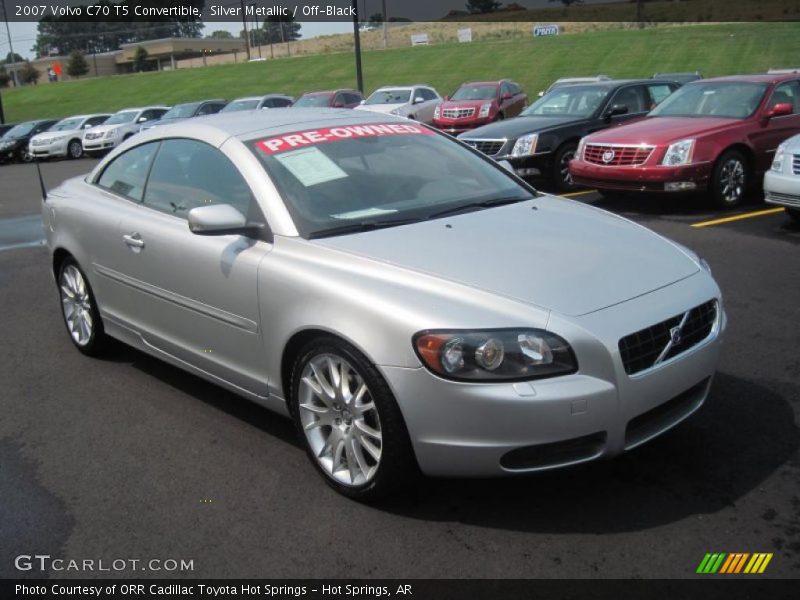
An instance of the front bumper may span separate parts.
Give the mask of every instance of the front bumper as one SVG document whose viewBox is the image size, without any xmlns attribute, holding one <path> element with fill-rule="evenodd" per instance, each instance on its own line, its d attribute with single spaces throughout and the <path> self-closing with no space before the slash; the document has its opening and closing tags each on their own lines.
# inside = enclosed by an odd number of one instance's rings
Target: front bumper
<svg viewBox="0 0 800 600">
<path fill-rule="evenodd" d="M 35 146 L 29 143 L 28 153 L 37 158 L 62 157 L 67 155 L 68 140 L 64 140 L 45 145 Z"/>
<path fill-rule="evenodd" d="M 12 162 L 16 160 L 19 146 L 15 145 L 10 147 L 1 149 L 0 152 L 0 163 L 5 162 Z"/>
<path fill-rule="evenodd" d="M 84 152 L 94 152 L 112 150 L 118 143 L 118 138 L 105 139 L 107 138 L 100 138 L 95 140 L 90 140 L 82 139 L 82 145 Z"/>
<path fill-rule="evenodd" d="M 791 174 L 778 173 L 773 171 L 767 171 L 764 178 L 764 184 L 765 202 L 794 209 L 800 209 L 800 176 Z"/>
<path fill-rule="evenodd" d="M 574 183 L 584 186 L 602 189 L 643 192 L 703 191 L 707 189 L 714 163 L 706 162 L 676 167 L 654 166 L 647 165 L 626 167 L 597 165 L 580 160 L 574 160 L 569 164 Z"/>
<path fill-rule="evenodd" d="M 625 373 L 617 347 L 620 337 L 680 313 L 711 298 L 719 298 L 719 290 L 709 275 L 699 273 L 675 284 L 611 308 L 568 320 L 552 315 L 549 328 L 570 340 L 578 357 L 580 370 L 572 375 L 521 383 L 476 384 L 447 381 L 422 368 L 380 367 L 404 415 L 421 470 L 431 476 L 493 476 L 547 470 L 620 454 L 656 437 L 696 411 L 706 400 L 716 368 L 726 318 L 721 303 L 714 331 L 704 341 L 655 368 L 630 376 Z"/>
</svg>

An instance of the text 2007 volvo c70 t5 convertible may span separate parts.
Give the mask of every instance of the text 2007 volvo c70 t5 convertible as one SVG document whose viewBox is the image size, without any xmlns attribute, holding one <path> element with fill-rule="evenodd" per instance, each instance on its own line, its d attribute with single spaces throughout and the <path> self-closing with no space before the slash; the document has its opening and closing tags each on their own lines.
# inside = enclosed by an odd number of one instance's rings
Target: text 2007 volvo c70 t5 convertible
<svg viewBox="0 0 800 600">
<path fill-rule="evenodd" d="M 428 475 L 479 476 L 526 473 L 615 455 L 648 441 L 693 413 L 705 401 L 714 375 L 725 318 L 719 290 L 705 262 L 694 253 L 627 220 L 595 208 L 541 194 L 481 153 L 417 123 L 380 114 L 326 109 L 295 109 L 205 117 L 144 132 L 118 147 L 87 176 L 69 180 L 47 195 L 42 210 L 67 332 L 80 351 L 95 355 L 109 335 L 293 418 L 312 463 L 332 487 L 352 497 L 373 498 L 405 482 L 419 470 Z"/>
</svg>

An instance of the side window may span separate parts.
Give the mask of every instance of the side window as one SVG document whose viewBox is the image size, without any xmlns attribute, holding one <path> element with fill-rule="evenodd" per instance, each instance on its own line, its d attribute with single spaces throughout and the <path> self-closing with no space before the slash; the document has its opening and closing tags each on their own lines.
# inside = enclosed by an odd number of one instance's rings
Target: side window
<svg viewBox="0 0 800 600">
<path fill-rule="evenodd" d="M 218 112 L 223 108 L 224 104 L 218 103 L 209 103 L 202 106 L 198 111 L 197 116 L 207 115 L 214 114 Z"/>
<path fill-rule="evenodd" d="M 769 107 L 772 107 L 777 104 L 782 103 L 787 103 L 792 104 L 794 113 L 800 113 L 800 82 L 796 81 L 789 81 L 776 86 L 769 103 Z"/>
<path fill-rule="evenodd" d="M 231 204 L 246 216 L 254 217 L 252 211 L 257 210 L 253 204 L 249 187 L 237 169 L 225 155 L 211 146 L 198 141 L 182 139 L 171 139 L 163 141 L 155 159 L 147 184 L 144 205 L 169 214 L 185 218 L 191 209 L 210 204 Z"/>
<path fill-rule="evenodd" d="M 670 95 L 673 91 L 672 87 L 667 84 L 656 84 L 654 85 L 648 85 L 647 87 L 649 94 L 650 104 L 649 109 L 654 108 Z"/>
<path fill-rule="evenodd" d="M 628 107 L 628 113 L 632 114 L 644 112 L 648 110 L 644 97 L 644 90 L 642 86 L 630 86 L 618 90 L 614 96 L 609 106 L 618 105 L 623 105 Z"/>
<path fill-rule="evenodd" d="M 501 97 L 509 93 L 513 93 L 508 83 L 504 81 L 501 85 L 500 93 Z"/>
<path fill-rule="evenodd" d="M 511 92 L 515 95 L 521 94 L 522 92 L 521 88 L 520 87 L 517 83 L 513 82 L 510 83 Z"/>
<path fill-rule="evenodd" d="M 275 108 L 283 107 L 287 107 L 291 105 L 292 101 L 287 98 L 275 98 L 271 100 L 271 106 Z M 361 100 L 357 96 L 353 95 L 351 102 L 358 102 Z"/>
<path fill-rule="evenodd" d="M 274 108 L 280 105 L 277 104 L 277 99 L 271 98 L 268 99 L 263 102 L 263 107 L 268 108 Z"/>
<path fill-rule="evenodd" d="M 109 117 L 107 116 L 96 116 L 88 119 L 85 125 L 91 127 L 104 123 Z"/>
<path fill-rule="evenodd" d="M 134 148 L 122 154 L 107 165 L 97 182 L 99 186 L 138 202 L 141 202 L 149 168 L 159 143 L 148 143 Z"/>
<path fill-rule="evenodd" d="M 333 105 L 340 104 L 346 104 L 346 100 L 343 93 L 337 93 L 335 96 L 333 101 Z"/>
<path fill-rule="evenodd" d="M 151 121 L 160 118 L 161 115 L 157 113 L 156 109 L 149 109 L 151 110 L 146 110 L 141 113 L 140 118 L 136 120 L 145 119 L 145 121 Z"/>
</svg>

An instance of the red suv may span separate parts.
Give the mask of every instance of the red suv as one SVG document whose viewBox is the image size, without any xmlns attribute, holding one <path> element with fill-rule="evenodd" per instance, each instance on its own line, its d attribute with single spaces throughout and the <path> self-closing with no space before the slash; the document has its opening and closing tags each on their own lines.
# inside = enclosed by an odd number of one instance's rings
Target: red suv
<svg viewBox="0 0 800 600">
<path fill-rule="evenodd" d="M 517 116 L 527 105 L 527 96 L 516 82 L 508 80 L 486 82 L 471 82 L 462 84 L 452 97 L 446 97 L 445 101 L 435 110 L 433 122 L 434 126 L 444 131 L 455 135 L 504 118 Z"/>
<path fill-rule="evenodd" d="M 796 74 L 739 76 L 701 80 L 687 84 L 668 97 L 642 120 L 592 134 L 582 139 L 569 169 L 575 183 L 596 188 L 601 191 L 682 192 L 696 190 L 709 190 L 718 206 L 734 206 L 740 203 L 749 185 L 770 166 L 777 146 L 786 139 L 800 132 L 800 74 Z"/>
<path fill-rule="evenodd" d="M 356 90 L 333 90 L 331 91 L 308 92 L 302 95 L 299 99 L 294 102 L 293 107 L 312 107 L 353 108 L 359 105 L 363 102 L 364 98 L 363 94 Z"/>
</svg>

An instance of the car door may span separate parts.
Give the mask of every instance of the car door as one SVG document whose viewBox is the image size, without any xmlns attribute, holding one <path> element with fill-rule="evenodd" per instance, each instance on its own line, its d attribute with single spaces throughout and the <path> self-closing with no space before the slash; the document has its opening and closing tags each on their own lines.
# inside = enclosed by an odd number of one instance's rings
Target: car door
<svg viewBox="0 0 800 600">
<path fill-rule="evenodd" d="M 525 108 L 527 97 L 518 84 L 514 82 L 510 82 L 509 85 L 510 90 L 513 96 L 509 107 L 506 112 L 506 116 L 518 116 Z"/>
<path fill-rule="evenodd" d="M 266 395 L 257 281 L 258 265 L 272 247 L 268 242 L 239 235 L 196 235 L 189 230 L 187 219 L 190 209 L 200 206 L 224 203 L 236 207 L 253 222 L 265 222 L 247 183 L 232 162 L 218 149 L 197 140 L 168 139 L 161 142 L 149 175 L 143 201 L 137 213 L 124 215 L 120 224 L 120 239 L 128 248 L 123 274 L 131 290 L 132 302 L 136 303 L 135 326 L 148 345 L 238 387 L 262 396 Z"/>
<path fill-rule="evenodd" d="M 756 151 L 756 170 L 765 171 L 769 168 L 778 145 L 790 137 L 800 133 L 800 81 L 793 80 L 778 84 L 773 90 L 768 101 L 754 121 L 754 130 L 750 137 L 751 143 Z M 792 114 L 772 117 L 767 117 L 767 113 L 777 104 L 785 104 L 792 104 L 793 110 Z"/>
<path fill-rule="evenodd" d="M 628 107 L 628 112 L 623 114 L 611 116 L 609 124 L 613 126 L 632 121 L 643 117 L 649 112 L 650 98 L 645 86 L 641 84 L 622 86 L 614 92 L 604 108 L 604 112 L 616 105 L 622 105 Z"/>
<path fill-rule="evenodd" d="M 501 112 L 507 117 L 513 116 L 513 111 L 514 101 L 513 92 L 509 83 L 507 82 L 502 82 L 499 91 L 499 107 Z"/>
<path fill-rule="evenodd" d="M 412 101 L 422 97 L 422 102 L 414 105 L 413 111 L 417 120 L 426 123 L 432 123 L 436 106 L 442 103 L 436 92 L 429 88 L 422 87 L 416 88 L 412 97 Z"/>
</svg>

